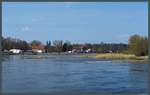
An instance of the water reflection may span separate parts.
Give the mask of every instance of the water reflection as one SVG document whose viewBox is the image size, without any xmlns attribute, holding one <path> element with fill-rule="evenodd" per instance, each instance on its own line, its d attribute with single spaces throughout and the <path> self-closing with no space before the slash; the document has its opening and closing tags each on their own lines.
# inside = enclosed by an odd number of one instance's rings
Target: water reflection
<svg viewBox="0 0 150 95">
<path fill-rule="evenodd" d="M 129 67 L 129 74 L 130 78 L 129 76 L 130 86 L 132 87 L 137 86 L 141 86 L 144 88 L 142 89 L 147 89 L 146 92 L 149 92 L 147 91 L 148 89 L 148 62 L 146 63 L 137 62 L 135 63 L 131 63 Z M 139 89 L 137 88 L 137 90 L 141 90 Z M 135 80 L 137 81 L 134 81 Z M 144 83 L 146 84 L 143 84 Z"/>
</svg>

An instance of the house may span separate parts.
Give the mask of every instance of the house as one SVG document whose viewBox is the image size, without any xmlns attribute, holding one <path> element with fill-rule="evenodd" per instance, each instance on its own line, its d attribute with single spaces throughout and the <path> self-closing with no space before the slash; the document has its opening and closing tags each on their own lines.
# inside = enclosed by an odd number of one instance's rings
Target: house
<svg viewBox="0 0 150 95">
<path fill-rule="evenodd" d="M 18 54 L 22 53 L 22 50 L 18 49 L 10 49 L 9 52 L 13 54 Z"/>
<path fill-rule="evenodd" d="M 76 52 L 80 53 L 84 52 L 85 45 L 76 44 L 78 45 L 73 45 L 72 48 L 72 52 Z"/>
<path fill-rule="evenodd" d="M 86 52 L 87 53 L 93 52 L 92 51 L 91 49 L 87 49 Z"/>
<path fill-rule="evenodd" d="M 68 53 L 73 53 L 73 51 L 68 51 Z"/>
<path fill-rule="evenodd" d="M 45 46 L 43 45 L 35 45 L 31 46 L 33 52 L 36 53 L 43 53 L 45 50 Z"/>
<path fill-rule="evenodd" d="M 95 51 L 93 50 L 92 49 L 87 47 L 86 45 L 80 44 L 75 44 L 77 45 L 73 45 L 72 48 L 72 53 L 76 52 L 79 53 L 90 53 Z"/>
</svg>

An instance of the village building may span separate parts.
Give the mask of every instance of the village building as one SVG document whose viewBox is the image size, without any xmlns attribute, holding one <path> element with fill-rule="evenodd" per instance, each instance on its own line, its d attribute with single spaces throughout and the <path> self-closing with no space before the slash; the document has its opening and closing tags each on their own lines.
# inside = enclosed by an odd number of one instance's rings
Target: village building
<svg viewBox="0 0 150 95">
<path fill-rule="evenodd" d="M 31 46 L 33 52 L 36 53 L 41 53 L 45 52 L 45 46 L 43 45 L 35 45 Z"/>
<path fill-rule="evenodd" d="M 87 53 L 91 51 L 91 49 L 87 49 L 86 45 L 78 44 L 77 45 L 73 45 L 72 48 L 72 53 L 76 52 L 79 53 Z"/>
<path fill-rule="evenodd" d="M 18 49 L 10 49 L 9 52 L 13 54 L 18 54 L 22 53 L 22 50 Z"/>
</svg>

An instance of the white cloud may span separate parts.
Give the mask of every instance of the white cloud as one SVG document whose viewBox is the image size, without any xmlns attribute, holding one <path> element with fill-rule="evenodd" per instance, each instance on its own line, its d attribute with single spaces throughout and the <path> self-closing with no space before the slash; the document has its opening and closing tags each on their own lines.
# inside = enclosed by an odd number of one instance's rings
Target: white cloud
<svg viewBox="0 0 150 95">
<path fill-rule="evenodd" d="M 21 26 L 21 31 L 31 31 L 31 28 L 28 26 L 23 26 L 22 28 Z"/>
</svg>

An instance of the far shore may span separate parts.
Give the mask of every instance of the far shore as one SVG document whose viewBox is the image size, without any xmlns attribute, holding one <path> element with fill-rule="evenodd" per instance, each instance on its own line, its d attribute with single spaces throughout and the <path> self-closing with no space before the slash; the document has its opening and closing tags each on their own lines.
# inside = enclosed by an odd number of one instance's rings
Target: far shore
<svg viewBox="0 0 150 95">
<path fill-rule="evenodd" d="M 59 52 L 61 53 L 55 52 L 51 52 L 53 53 L 48 53 L 34 54 L 18 54 L 21 55 L 36 55 L 34 56 L 39 55 L 50 55 L 55 56 L 60 55 L 67 56 L 71 56 L 83 58 L 92 58 L 101 59 L 116 60 L 121 60 L 136 61 L 142 61 L 147 62 L 148 60 L 148 56 L 136 56 L 132 54 L 128 54 L 118 53 L 73 53 Z M 12 55 L 10 54 L 5 54 L 8 55 Z"/>
</svg>

